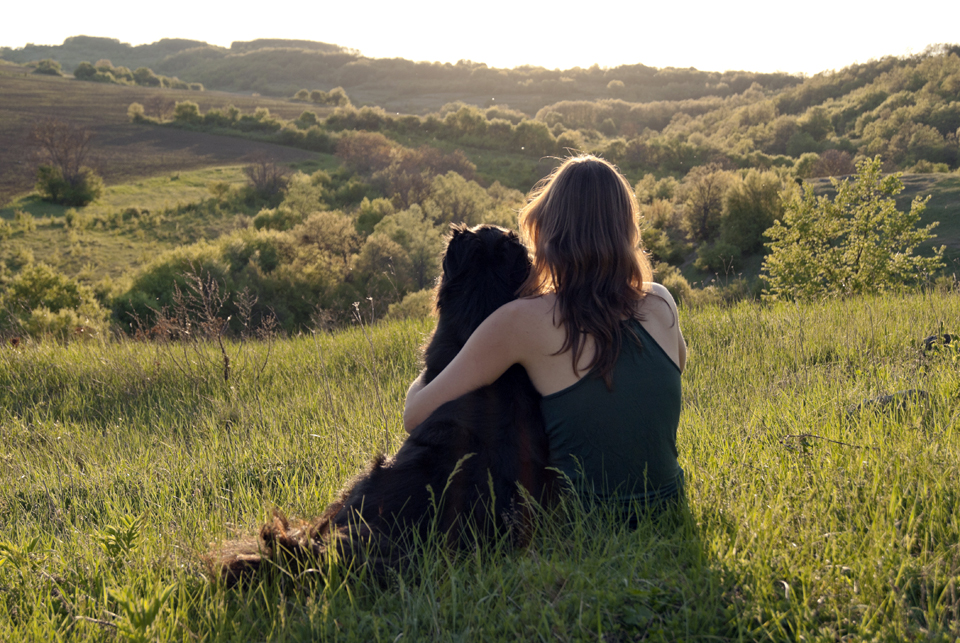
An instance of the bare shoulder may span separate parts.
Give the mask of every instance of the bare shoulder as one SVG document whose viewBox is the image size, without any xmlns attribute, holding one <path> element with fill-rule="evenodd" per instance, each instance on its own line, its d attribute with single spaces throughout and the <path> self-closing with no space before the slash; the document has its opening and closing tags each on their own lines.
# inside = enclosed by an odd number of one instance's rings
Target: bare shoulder
<svg viewBox="0 0 960 643">
<path fill-rule="evenodd" d="M 527 327 L 531 326 L 554 325 L 555 296 L 551 295 L 536 296 L 517 299 L 504 305 L 493 314 L 508 317 L 514 323 Z"/>
<path fill-rule="evenodd" d="M 645 287 L 646 295 L 638 306 L 637 310 L 641 317 L 640 322 L 671 359 L 676 363 L 681 372 L 685 369 L 687 351 L 686 344 L 680 329 L 677 307 L 673 297 L 665 287 L 656 283 L 647 283 Z"/>
<path fill-rule="evenodd" d="M 649 282 L 644 287 L 646 295 L 638 306 L 638 311 L 643 317 L 650 318 L 655 322 L 669 327 L 678 324 L 678 314 L 676 304 L 668 289 L 659 283 Z"/>
</svg>

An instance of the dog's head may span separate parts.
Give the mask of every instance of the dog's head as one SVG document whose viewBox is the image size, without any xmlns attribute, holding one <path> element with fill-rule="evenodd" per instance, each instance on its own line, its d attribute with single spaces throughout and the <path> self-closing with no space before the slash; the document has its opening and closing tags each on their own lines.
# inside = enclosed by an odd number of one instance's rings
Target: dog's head
<svg viewBox="0 0 960 643">
<path fill-rule="evenodd" d="M 461 347 L 480 323 L 496 309 L 517 297 L 517 292 L 529 274 L 531 263 L 527 250 L 515 233 L 498 227 L 483 225 L 471 229 L 464 225 L 452 226 L 452 232 L 442 261 L 442 272 L 437 295 L 438 325 L 445 326 L 443 333 L 452 333 Z"/>
</svg>

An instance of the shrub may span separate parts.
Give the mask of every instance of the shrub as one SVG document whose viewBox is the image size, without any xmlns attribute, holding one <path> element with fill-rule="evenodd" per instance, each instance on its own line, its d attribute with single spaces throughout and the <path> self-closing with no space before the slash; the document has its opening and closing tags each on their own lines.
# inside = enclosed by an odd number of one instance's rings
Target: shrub
<svg viewBox="0 0 960 643">
<path fill-rule="evenodd" d="M 73 73 L 76 80 L 92 80 L 98 72 L 95 66 L 88 62 L 84 61 L 78 64 Z"/>
<path fill-rule="evenodd" d="M 246 166 L 243 170 L 256 196 L 267 201 L 275 201 L 288 184 L 289 169 L 276 164 L 273 160 L 265 156 L 256 156 L 250 165 Z"/>
<path fill-rule="evenodd" d="M 92 290 L 46 265 L 32 263 L 25 266 L 10 282 L 0 298 L 0 319 L 6 326 L 15 323 L 25 332 L 33 336 L 53 335 L 60 339 L 68 339 L 72 336 L 95 334 L 106 330 L 108 314 L 98 303 Z"/>
<path fill-rule="evenodd" d="M 103 187 L 102 179 L 84 164 L 89 155 L 92 133 L 87 129 L 56 119 L 44 119 L 35 123 L 30 132 L 29 139 L 38 152 L 42 162 L 37 171 L 37 188 L 43 198 L 59 204 L 71 206 L 83 206 L 99 197 Z"/>
<path fill-rule="evenodd" d="M 303 221 L 303 216 L 286 207 L 281 206 L 273 209 L 264 208 L 253 218 L 253 225 L 255 229 L 277 230 L 279 231 L 290 230 Z"/>
<path fill-rule="evenodd" d="M 197 103 L 192 101 L 179 101 L 175 103 L 174 114 L 174 121 L 179 123 L 196 124 L 202 122 L 202 117 Z"/>
<path fill-rule="evenodd" d="M 744 179 L 733 182 L 724 197 L 723 208 L 720 224 L 720 242 L 740 252 L 730 254 L 753 253 L 763 248 L 763 233 L 783 214 L 783 202 L 781 197 L 782 183 L 779 175 L 773 171 L 762 172 L 755 170 L 750 170 Z"/>
<path fill-rule="evenodd" d="M 718 233 L 723 207 L 723 199 L 727 188 L 731 180 L 731 174 L 723 170 L 716 163 L 693 168 L 683 180 L 679 190 L 684 203 L 682 226 L 692 240 L 699 242 L 709 241 L 715 238 Z"/>
<path fill-rule="evenodd" d="M 434 293 L 433 289 L 426 289 L 410 293 L 403 298 L 400 302 L 390 303 L 386 319 L 421 319 L 431 316 L 434 312 Z"/>
<path fill-rule="evenodd" d="M 656 264 L 655 271 L 655 280 L 666 288 L 671 294 L 677 303 L 682 304 L 688 300 L 691 294 L 692 288 L 687 280 L 676 267 L 665 263 Z"/>
<path fill-rule="evenodd" d="M 75 207 L 82 207 L 94 201 L 101 196 L 103 189 L 103 181 L 92 169 L 85 167 L 80 168 L 80 173 L 71 181 L 66 179 L 58 168 L 47 165 L 41 165 L 37 171 L 37 182 L 35 187 L 43 199 L 57 204 Z"/>
<path fill-rule="evenodd" d="M 809 185 L 802 195 L 796 195 L 786 203 L 783 218 L 768 230 L 770 253 L 763 262 L 766 284 L 765 299 L 805 298 L 878 292 L 900 285 L 916 282 L 942 268 L 943 247 L 935 251 L 933 256 L 923 257 L 913 254 L 918 245 L 934 236 L 931 231 L 936 223 L 920 228 L 916 227 L 928 199 L 915 198 L 908 212 L 898 211 L 894 197 L 904 189 L 899 174 L 882 177 L 881 160 L 877 157 L 858 162 L 856 178 L 832 182 L 837 194 L 832 200 L 826 196 L 816 197 Z"/>
<path fill-rule="evenodd" d="M 32 73 L 37 74 L 45 75 L 62 76 L 61 66 L 59 62 L 51 59 L 44 59 L 39 62 Z"/>
<path fill-rule="evenodd" d="M 144 105 L 134 102 L 128 106 L 127 115 L 131 122 L 137 123 L 145 121 L 145 114 Z"/>
<path fill-rule="evenodd" d="M 730 274 L 740 267 L 741 251 L 739 247 L 726 242 L 721 239 L 713 243 L 706 243 L 700 246 L 697 251 L 697 258 L 694 264 L 698 270 L 726 275 Z"/>
</svg>

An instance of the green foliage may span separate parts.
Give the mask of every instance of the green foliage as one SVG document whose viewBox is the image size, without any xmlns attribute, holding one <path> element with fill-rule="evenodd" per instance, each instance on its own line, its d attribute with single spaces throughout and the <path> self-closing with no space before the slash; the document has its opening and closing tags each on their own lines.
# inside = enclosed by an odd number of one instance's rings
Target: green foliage
<svg viewBox="0 0 960 643">
<path fill-rule="evenodd" d="M 768 231 L 770 253 L 764 260 L 766 287 L 763 295 L 768 299 L 810 298 L 880 292 L 905 284 L 917 283 L 943 266 L 943 247 L 926 257 L 913 254 L 918 245 L 935 236 L 930 232 L 936 224 L 916 227 L 928 199 L 915 198 L 908 212 L 898 210 L 894 198 L 904 188 L 898 174 L 882 177 L 880 157 L 859 161 L 855 180 L 834 181 L 836 197 L 816 196 L 809 187 L 786 203 L 782 221 L 777 221 Z"/>
<path fill-rule="evenodd" d="M 157 639 L 154 627 L 161 610 L 177 588 L 177 584 L 173 583 L 165 586 L 160 585 L 147 589 L 145 597 L 131 587 L 126 587 L 109 590 L 109 597 L 118 604 L 122 618 L 118 627 L 119 632 L 125 640 L 135 643 L 146 643 Z"/>
<path fill-rule="evenodd" d="M 127 115 L 131 122 L 138 123 L 142 122 L 146 119 L 144 105 L 134 102 L 128 106 Z"/>
<path fill-rule="evenodd" d="M 107 525 L 96 537 L 97 542 L 103 552 L 111 559 L 116 560 L 125 558 L 131 555 L 137 548 L 141 539 L 141 534 L 146 524 L 145 515 L 135 516 L 126 515 L 119 518 L 119 526 Z"/>
<path fill-rule="evenodd" d="M 655 280 L 666 288 L 677 303 L 681 305 L 688 300 L 692 293 L 692 289 L 689 283 L 675 266 L 665 263 L 660 263 L 656 265 L 654 272 Z"/>
<path fill-rule="evenodd" d="M 486 191 L 474 181 L 469 181 L 453 170 L 445 174 L 434 177 L 427 197 L 423 204 L 424 211 L 438 224 L 463 223 L 472 226 L 480 223 L 485 213 L 491 209 L 493 201 Z"/>
<path fill-rule="evenodd" d="M 253 225 L 255 229 L 260 230 L 264 229 L 282 231 L 289 230 L 303 221 L 303 216 L 291 209 L 281 206 L 271 209 L 265 208 L 260 210 L 253 220 Z"/>
<path fill-rule="evenodd" d="M 134 80 L 138 85 L 150 87 L 158 87 L 162 85 L 162 80 L 150 69 L 146 67 L 138 67 L 133 73 Z"/>
<path fill-rule="evenodd" d="M 44 560 L 47 550 L 43 548 L 40 535 L 38 534 L 21 546 L 8 541 L 0 541 L 0 567 L 7 565 L 12 567 L 21 574 L 25 571 L 33 569 Z"/>
<path fill-rule="evenodd" d="M 319 310 L 329 310 L 337 324 L 349 320 L 352 303 L 363 297 L 362 290 L 370 280 L 384 272 L 393 280 L 390 287 L 376 291 L 378 305 L 385 306 L 405 294 L 411 279 L 406 251 L 391 241 L 393 253 L 389 256 L 368 256 L 366 262 L 354 260 L 362 245 L 352 218 L 338 211 L 316 211 L 297 224 L 290 218 L 281 226 L 276 221 L 295 214 L 282 204 L 275 211 L 262 211 L 255 221 L 259 229 L 246 229 L 223 236 L 214 243 L 200 242 L 165 253 L 136 273 L 127 288 L 113 302 L 115 318 L 128 330 L 148 332 L 165 318 L 177 314 L 192 319 L 197 317 L 195 311 L 184 311 L 184 297 L 191 292 L 202 294 L 205 290 L 196 286 L 197 280 L 217 286 L 218 302 L 212 315 L 221 320 L 231 319 L 231 328 L 237 333 L 260 326 L 267 320 L 276 321 L 284 331 L 292 332 L 309 327 Z M 285 232 L 270 228 L 289 226 Z"/>
<path fill-rule="evenodd" d="M 643 248 L 650 253 L 654 261 L 672 264 L 681 264 L 689 251 L 689 246 L 684 240 L 685 233 L 682 228 L 682 220 L 680 212 L 672 201 L 664 199 L 657 198 L 648 203 L 640 203 L 640 229 Z"/>
<path fill-rule="evenodd" d="M 455 555 L 433 540 L 384 584 L 336 562 L 303 574 L 284 569 L 260 582 L 227 590 L 210 584 L 199 559 L 217 540 L 254 535 L 275 506 L 304 519 L 320 514 L 344 483 L 382 449 L 394 453 L 406 436 L 399 425 L 404 393 L 419 370 L 418 349 L 432 324 L 409 320 L 349 329 L 260 342 L 223 341 L 238 367 L 236 378 L 201 380 L 182 370 L 184 349 L 195 361 L 220 356 L 219 345 L 120 341 L 52 346 L 28 343 L 0 351 L 0 476 L 17 483 L 0 487 L 5 546 L 24 562 L 0 564 L 0 640 L 191 640 L 190 632 L 212 641 L 267 640 L 675 640 L 760 641 L 809 640 L 953 640 L 956 636 L 957 521 L 960 438 L 956 424 L 960 370 L 946 344 L 921 355 L 918 344 L 925 335 L 956 330 L 960 301 L 955 293 L 924 292 L 785 304 L 682 307 L 678 321 L 694 351 L 684 373 L 685 404 L 678 433 L 679 460 L 687 473 L 687 504 L 629 528 L 607 512 L 567 503 L 557 514 L 530 519 L 525 548 L 498 542 Z M 106 564 L 95 534 L 145 510 L 149 516 L 134 555 L 117 565 Z M 887 406 L 863 401 L 912 388 L 929 394 Z M 389 442 L 384 448 L 384 422 L 374 390 L 382 392 Z"/>
<path fill-rule="evenodd" d="M 85 206 L 99 198 L 103 194 L 103 180 L 89 167 L 81 167 L 78 174 L 71 180 L 66 179 L 59 168 L 48 165 L 40 165 L 37 170 L 37 176 L 36 189 L 44 200 L 61 205 L 73 207 L 80 207 Z"/>
<path fill-rule="evenodd" d="M 98 71 L 96 67 L 87 61 L 83 61 L 76 66 L 73 73 L 75 78 L 78 80 L 92 80 L 97 75 Z"/>
<path fill-rule="evenodd" d="M 200 113 L 198 103 L 191 101 L 179 101 L 175 104 L 173 116 L 174 121 L 181 123 L 194 124 L 201 122 L 202 118 Z"/>
<path fill-rule="evenodd" d="M 377 198 L 371 201 L 369 198 L 364 198 L 361 202 L 357 211 L 355 225 L 358 233 L 365 237 L 372 233 L 376 225 L 386 216 L 394 213 L 395 209 L 390 200 L 382 198 Z"/>
<path fill-rule="evenodd" d="M 62 76 L 61 66 L 59 62 L 51 59 L 43 59 L 37 63 L 37 65 L 32 73 L 36 74 L 58 76 Z"/>
<path fill-rule="evenodd" d="M 24 265 L 0 293 L 0 327 L 13 328 L 33 337 L 51 336 L 61 340 L 99 334 L 106 330 L 108 314 L 100 305 L 91 289 L 41 263 Z"/>
<path fill-rule="evenodd" d="M 763 172 L 750 169 L 743 178 L 734 181 L 724 194 L 723 209 L 720 224 L 720 240 L 730 246 L 737 248 L 744 254 L 754 253 L 762 248 L 764 242 L 763 234 L 774 222 L 782 217 L 783 209 L 783 194 L 788 192 L 793 182 L 774 171 Z"/>
<path fill-rule="evenodd" d="M 385 215 L 374 227 L 373 234 L 382 234 L 400 246 L 406 254 L 406 259 L 399 259 L 404 264 L 409 264 L 409 281 L 401 281 L 403 288 L 411 290 L 421 290 L 431 285 L 439 274 L 440 259 L 444 246 L 440 228 L 436 227 L 428 214 L 417 205 L 413 205 L 409 209 Z"/>
<path fill-rule="evenodd" d="M 726 241 L 721 238 L 711 243 L 703 243 L 697 250 L 697 258 L 694 263 L 695 267 L 699 270 L 726 276 L 730 275 L 741 266 L 742 249 Z"/>
<path fill-rule="evenodd" d="M 681 185 L 680 190 L 684 205 L 681 224 L 691 239 L 697 242 L 702 242 L 714 240 L 718 234 L 723 210 L 723 201 L 726 190 L 732 179 L 731 174 L 714 164 L 696 167 L 687 174 Z"/>
<path fill-rule="evenodd" d="M 433 288 L 421 290 L 407 294 L 400 302 L 390 304 L 386 318 L 390 320 L 423 319 L 430 317 L 434 312 L 434 305 L 435 293 Z"/>
<path fill-rule="evenodd" d="M 254 195 L 260 200 L 272 203 L 282 199 L 282 194 L 289 182 L 289 169 L 277 164 L 272 159 L 265 155 L 260 155 L 252 160 L 250 164 L 244 167 L 244 171 Z"/>
</svg>

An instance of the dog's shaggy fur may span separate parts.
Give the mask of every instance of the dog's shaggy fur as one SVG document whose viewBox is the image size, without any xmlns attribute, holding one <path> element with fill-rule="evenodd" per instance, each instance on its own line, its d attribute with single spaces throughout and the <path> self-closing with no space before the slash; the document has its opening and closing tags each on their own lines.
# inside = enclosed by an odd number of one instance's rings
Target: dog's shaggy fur
<svg viewBox="0 0 960 643">
<path fill-rule="evenodd" d="M 494 383 L 443 405 L 413 431 L 393 458 L 378 457 L 314 522 L 293 525 L 279 513 L 260 530 L 259 538 L 228 544 L 207 560 L 217 575 L 230 584 L 255 573 L 267 561 L 288 564 L 315 562 L 333 550 L 342 559 L 366 563 L 375 574 L 399 565 L 413 552 L 412 544 L 438 533 L 452 547 L 466 547 L 512 528 L 521 538 L 529 499 L 547 503 L 557 494 L 556 474 L 547 469 L 548 447 L 537 394 L 523 368 L 516 364 Z M 531 269 L 527 252 L 514 233 L 487 226 L 475 228 L 455 227 L 443 260 L 443 272 L 437 294 L 438 324 L 425 352 L 426 380 L 431 380 L 452 360 L 477 326 L 495 309 L 516 297 L 516 291 Z"/>
</svg>

